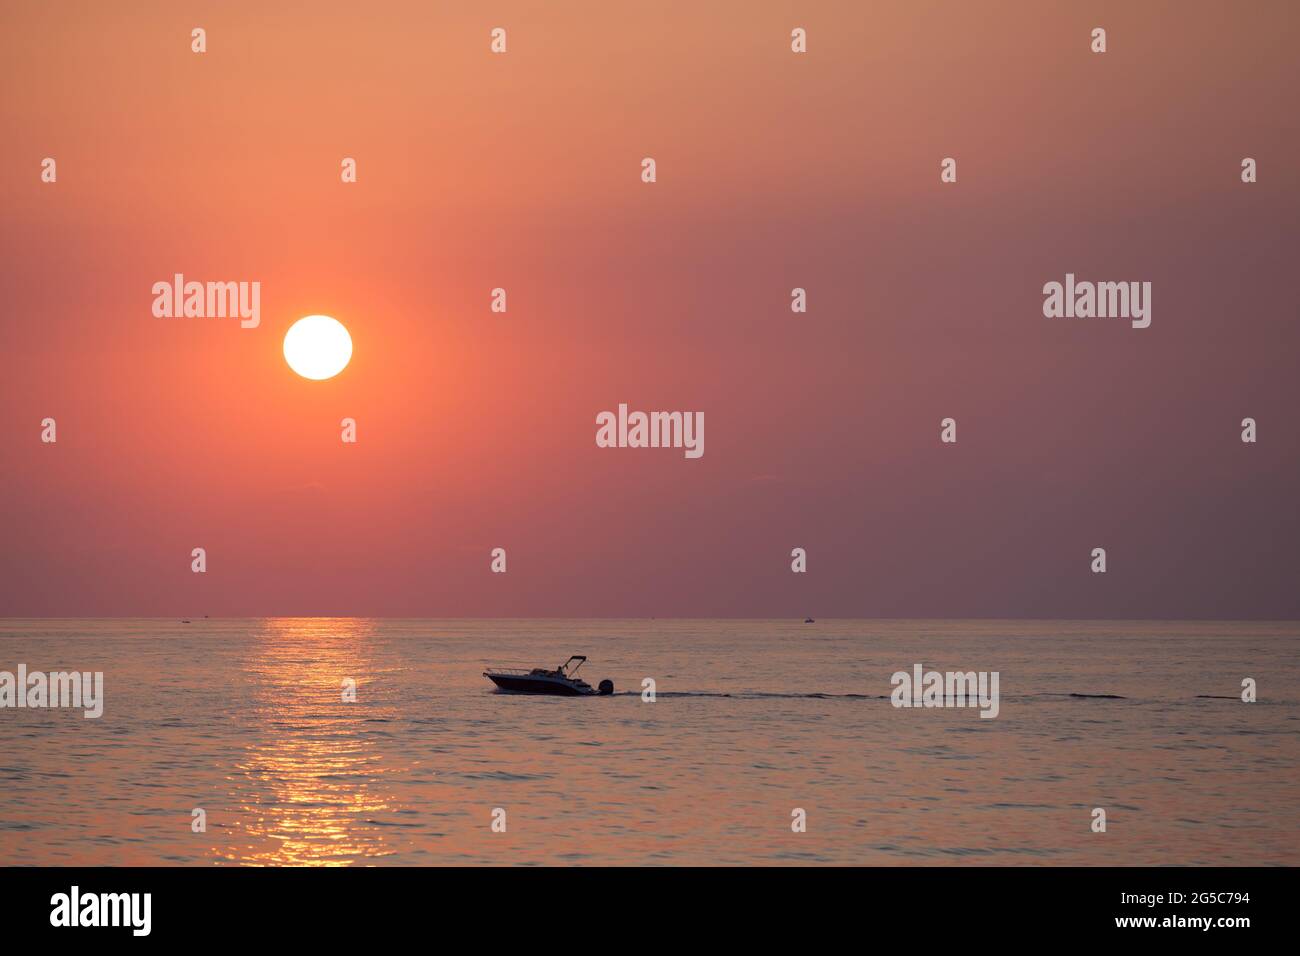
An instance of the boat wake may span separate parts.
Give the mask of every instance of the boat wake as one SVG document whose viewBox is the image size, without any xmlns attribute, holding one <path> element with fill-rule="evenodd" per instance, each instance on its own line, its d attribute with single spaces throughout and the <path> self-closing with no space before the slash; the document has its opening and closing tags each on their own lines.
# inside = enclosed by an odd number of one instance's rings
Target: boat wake
<svg viewBox="0 0 1300 956">
<path fill-rule="evenodd" d="M 656 691 L 656 698 L 720 698 L 745 699 L 889 699 L 889 695 L 813 693 L 787 693 L 752 691 L 722 692 L 694 691 Z M 624 696 L 641 697 L 641 691 L 621 691 L 612 696 Z"/>
<path fill-rule="evenodd" d="M 790 693 L 755 691 L 722 692 L 718 691 L 656 691 L 656 698 L 722 698 L 742 700 L 781 699 L 797 699 L 890 700 L 892 695 L 886 694 L 876 695 L 848 693 Z M 1124 701 L 1143 700 L 1116 694 L 1067 692 L 1030 694 L 1006 699 L 1033 700 L 1111 700 Z M 1201 694 L 1191 699 L 1238 700 L 1238 697 Z M 642 692 L 634 690 L 616 691 L 613 697 L 640 697 Z"/>
</svg>

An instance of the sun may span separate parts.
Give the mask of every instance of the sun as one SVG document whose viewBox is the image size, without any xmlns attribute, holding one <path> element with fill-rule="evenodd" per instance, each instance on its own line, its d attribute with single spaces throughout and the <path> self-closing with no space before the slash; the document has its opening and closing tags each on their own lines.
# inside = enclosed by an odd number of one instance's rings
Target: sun
<svg viewBox="0 0 1300 956">
<path fill-rule="evenodd" d="M 313 380 L 323 380 L 331 378 L 341 372 L 349 363 L 353 349 L 351 338 L 346 328 L 334 318 L 324 315 L 309 315 L 298 320 L 290 327 L 284 338 L 283 349 L 285 358 L 290 368 L 302 377 Z"/>
</svg>

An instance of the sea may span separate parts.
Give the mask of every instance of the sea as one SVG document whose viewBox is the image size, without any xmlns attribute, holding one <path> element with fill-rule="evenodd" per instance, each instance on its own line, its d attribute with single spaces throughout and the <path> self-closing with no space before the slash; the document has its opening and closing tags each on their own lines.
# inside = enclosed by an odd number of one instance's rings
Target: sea
<svg viewBox="0 0 1300 956">
<path fill-rule="evenodd" d="M 0 865 L 336 866 L 341 865 L 1298 865 L 1300 853 L 1300 623 L 839 620 L 586 620 L 208 619 L 0 619 L 0 672 L 103 672 L 103 715 L 87 719 L 82 708 L 0 708 Z M 923 670 L 998 673 L 997 717 L 971 706 L 895 707 L 893 674 Z M 487 667 L 554 667 L 576 653 L 589 657 L 578 676 L 615 684 L 611 696 L 553 697 L 501 693 L 482 674 Z"/>
</svg>

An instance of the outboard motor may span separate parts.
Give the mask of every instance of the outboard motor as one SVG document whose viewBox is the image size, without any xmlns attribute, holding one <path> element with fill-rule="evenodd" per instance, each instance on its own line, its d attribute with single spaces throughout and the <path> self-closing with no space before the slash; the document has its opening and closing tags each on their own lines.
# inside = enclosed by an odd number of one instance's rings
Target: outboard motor
<svg viewBox="0 0 1300 956">
<path fill-rule="evenodd" d="M 602 679 L 598 686 L 598 695 L 602 696 L 613 695 L 614 687 L 612 680 L 608 679 Z"/>
</svg>

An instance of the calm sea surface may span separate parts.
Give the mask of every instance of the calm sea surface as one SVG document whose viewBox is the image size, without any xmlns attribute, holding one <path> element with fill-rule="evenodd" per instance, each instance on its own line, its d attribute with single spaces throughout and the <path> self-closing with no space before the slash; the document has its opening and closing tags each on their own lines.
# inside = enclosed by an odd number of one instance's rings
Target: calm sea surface
<svg viewBox="0 0 1300 956">
<path fill-rule="evenodd" d="M 753 621 L 482 621 L 341 619 L 36 621 L 0 620 L 0 669 L 104 671 L 106 704 L 98 721 L 75 710 L 0 709 L 0 864 L 944 864 L 1300 864 L 1300 625 L 1292 623 Z M 973 709 L 894 709 L 889 676 L 920 662 L 928 669 L 1000 672 L 1001 713 L 990 721 Z M 554 666 L 575 652 L 591 656 L 581 676 L 615 681 L 613 698 L 554 698 L 498 694 L 481 674 L 486 665 Z M 1240 702 L 1242 678 L 1258 681 L 1258 703 Z M 658 700 L 645 704 L 639 690 L 646 676 L 657 681 Z M 1107 833 L 1091 833 L 1092 808 L 1106 809 Z M 807 833 L 791 832 L 792 809 L 807 811 Z M 191 832 L 194 808 L 206 810 L 207 832 Z M 506 810 L 506 833 L 491 831 L 494 808 Z M 358 684 L 355 704 L 341 700 L 346 677 Z"/>
</svg>

